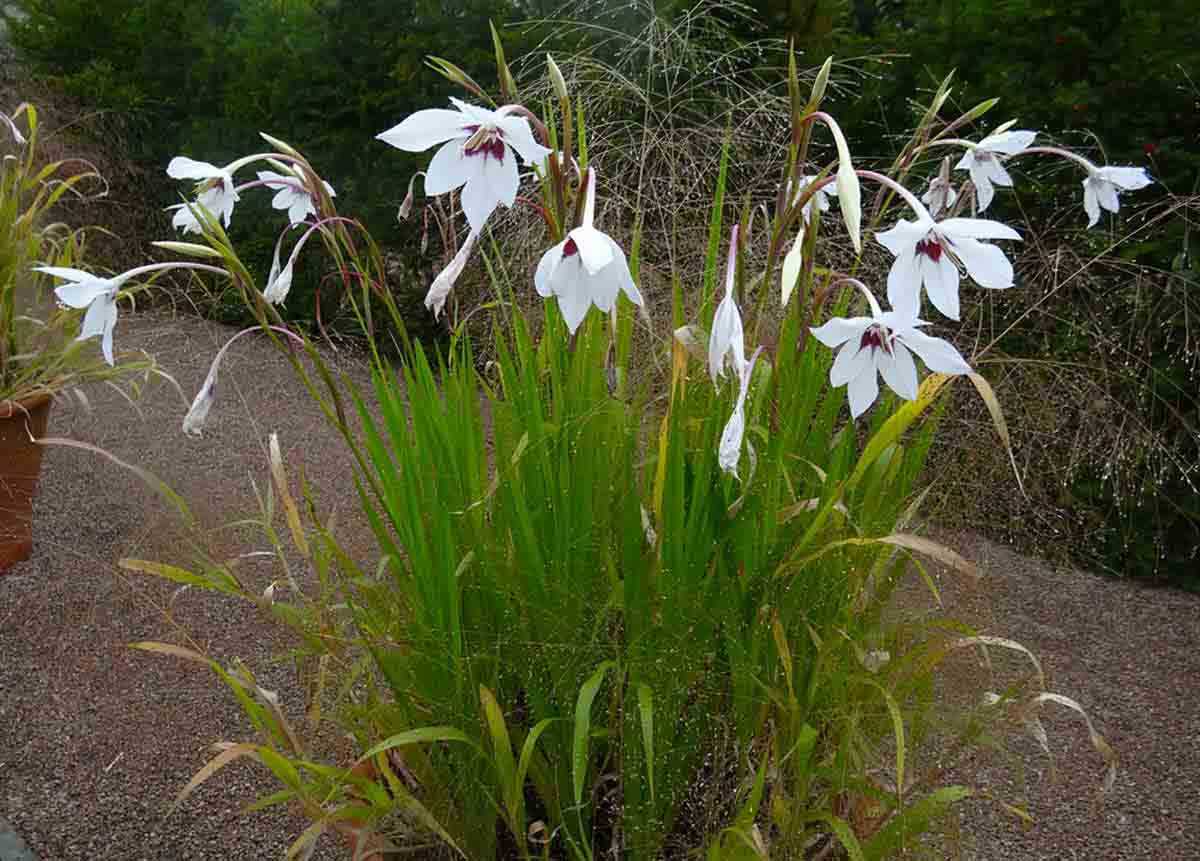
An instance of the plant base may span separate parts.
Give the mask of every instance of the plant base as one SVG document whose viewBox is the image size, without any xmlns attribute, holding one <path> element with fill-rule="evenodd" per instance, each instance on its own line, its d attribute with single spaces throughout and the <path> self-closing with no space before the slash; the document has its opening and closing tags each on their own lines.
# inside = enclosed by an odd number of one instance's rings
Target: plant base
<svg viewBox="0 0 1200 861">
<path fill-rule="evenodd" d="M 50 395 L 37 395 L 26 399 L 0 401 L 0 574 L 29 557 L 32 552 L 33 501 L 40 472 L 42 456 L 42 446 L 32 441 L 45 435 L 51 401 Z"/>
</svg>

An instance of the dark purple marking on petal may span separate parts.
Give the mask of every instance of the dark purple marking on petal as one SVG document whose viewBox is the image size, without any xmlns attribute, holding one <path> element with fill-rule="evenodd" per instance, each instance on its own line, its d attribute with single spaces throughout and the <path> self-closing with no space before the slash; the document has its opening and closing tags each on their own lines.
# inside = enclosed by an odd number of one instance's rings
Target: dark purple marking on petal
<svg viewBox="0 0 1200 861">
<path fill-rule="evenodd" d="M 931 236 L 921 240 L 916 244 L 916 253 L 926 255 L 935 263 L 939 262 L 943 251 L 942 245 L 931 234 Z"/>
</svg>

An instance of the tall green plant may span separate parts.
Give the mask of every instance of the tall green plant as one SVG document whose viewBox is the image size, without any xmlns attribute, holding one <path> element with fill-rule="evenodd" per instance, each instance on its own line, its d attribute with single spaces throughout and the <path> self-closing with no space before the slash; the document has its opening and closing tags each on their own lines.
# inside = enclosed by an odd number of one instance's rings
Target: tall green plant
<svg viewBox="0 0 1200 861">
<path fill-rule="evenodd" d="M 752 257 L 749 207 L 728 228 L 724 171 L 712 191 L 712 286 L 723 234 L 731 235 L 722 300 L 705 303 L 702 321 L 654 342 L 667 374 L 631 374 L 645 354 L 627 343 L 645 301 L 632 275 L 642 265 L 599 229 L 587 123 L 551 64 L 557 111 L 539 117 L 521 105 L 498 38 L 495 47 L 505 105 L 420 112 L 379 137 L 406 150 L 443 146 L 428 169 L 427 190 L 455 190 L 472 230 L 426 299 L 436 314 L 472 252 L 484 257 L 497 297 L 489 362 L 481 366 L 461 323 L 446 356 L 432 357 L 402 336 L 397 366 L 371 341 L 372 391 L 336 379 L 311 342 L 294 366 L 354 457 L 362 510 L 378 538 L 379 565 L 363 571 L 309 507 L 307 528 L 275 445 L 261 523 L 284 565 L 299 555 L 311 575 L 258 595 L 217 559 L 188 570 L 130 559 L 125 567 L 259 602 L 300 636 L 313 683 L 309 712 L 331 709 L 364 751 L 352 769 L 315 762 L 277 700 L 244 668 L 225 669 L 197 652 L 160 644 L 137 644 L 208 663 L 229 684 L 259 731 L 258 742 L 224 746 L 181 795 L 243 755 L 261 760 L 283 784 L 259 805 L 297 803 L 314 821 L 289 850 L 301 856 L 325 829 L 350 835 L 360 857 L 431 841 L 467 858 L 520 857 L 798 857 L 822 843 L 855 858 L 884 858 L 902 851 L 954 803 L 980 790 L 939 784 L 941 772 L 916 757 L 932 720 L 931 676 L 947 655 L 964 648 L 1006 648 L 1029 656 L 1036 673 L 988 699 L 980 717 L 993 724 L 1007 709 L 1032 723 L 1042 702 L 1076 703 L 1044 692 L 1040 666 L 1020 645 L 944 622 L 921 631 L 888 622 L 883 612 L 894 585 L 926 556 L 973 575 L 970 563 L 911 530 L 921 498 L 917 476 L 936 433 L 939 400 L 955 376 L 970 370 L 949 344 L 920 333 L 902 309 L 886 312 L 856 277 L 814 264 L 811 241 L 824 228 L 818 195 L 835 188 L 853 247 L 861 249 L 860 181 L 878 182 L 889 192 L 865 221 L 870 234 L 898 199 L 921 218 L 924 254 L 949 254 L 964 230 L 1004 232 L 967 218 L 937 221 L 895 178 L 854 167 L 843 131 L 822 106 L 828 63 L 806 97 L 791 66 L 790 141 L 780 196 L 761 233 L 765 264 Z M 320 236 L 367 332 L 379 307 L 403 330 L 378 251 L 359 223 L 338 215 L 310 163 L 292 147 L 271 139 L 292 188 L 311 197 L 306 236 Z M 547 302 L 539 336 L 510 297 L 527 287 L 486 237 L 490 213 L 515 201 L 507 186 L 517 152 L 531 166 L 541 192 L 532 200 L 550 239 L 533 281 Z M 205 203 L 243 160 L 222 169 L 209 165 L 190 210 L 205 244 L 172 243 L 171 250 L 221 260 L 265 330 L 275 338 L 292 265 L 305 238 L 261 292 Z M 768 335 L 769 315 L 741 316 L 739 305 L 762 308 L 779 283 L 791 297 L 769 353 L 744 349 Z M 838 162 L 812 166 L 809 145 L 818 126 L 830 130 Z M 439 71 L 487 102 L 481 88 L 449 60 L 432 58 Z M 214 394 L 207 382 L 188 420 L 199 431 Z M 900 397 L 887 396 L 861 424 L 850 423 L 878 399 L 878 372 Z M 985 379 L 972 375 L 1006 440 L 1003 418 Z M 937 370 L 918 386 L 909 348 Z M 957 748 L 975 739 L 976 721 L 950 742 Z M 869 316 L 845 317 L 864 292 Z M 285 513 L 286 534 L 272 526 L 277 507 Z M 1095 746 L 1112 762 L 1112 752 L 1093 730 Z"/>
</svg>

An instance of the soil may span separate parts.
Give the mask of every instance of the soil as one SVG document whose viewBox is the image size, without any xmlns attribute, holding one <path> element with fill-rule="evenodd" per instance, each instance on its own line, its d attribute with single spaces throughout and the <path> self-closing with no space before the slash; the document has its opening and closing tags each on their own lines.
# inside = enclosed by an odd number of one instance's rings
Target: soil
<svg viewBox="0 0 1200 861">
<path fill-rule="evenodd" d="M 231 694 L 201 666 L 128 648 L 140 639 L 180 642 L 181 627 L 223 664 L 240 657 L 293 711 L 300 699 L 291 666 L 276 659 L 284 645 L 254 608 L 125 572 L 114 563 L 122 556 L 181 562 L 182 534 L 166 504 L 130 472 L 91 452 L 56 446 L 48 449 L 35 515 L 35 555 L 0 580 L 0 813 L 42 861 L 277 858 L 308 823 L 284 810 L 243 815 L 240 807 L 276 787 L 266 772 L 248 761 L 232 765 L 171 811 L 172 798 L 208 758 L 213 742 L 250 740 L 251 732 Z M 969 859 L 1187 859 L 1200 853 L 1200 597 L 1050 567 L 970 534 L 938 536 L 982 567 L 984 585 L 970 589 L 952 572 L 935 572 L 949 613 L 989 633 L 1018 640 L 1041 657 L 1051 689 L 1078 699 L 1122 758 L 1115 786 L 1102 806 L 1093 804 L 1104 769 L 1077 715 L 1050 704 L 1043 716 L 1057 760 L 1057 781 L 1036 744 L 1017 735 L 1008 740 L 1006 756 L 977 756 L 954 775 L 1010 803 L 1025 803 L 1036 823 L 1025 832 L 992 800 L 967 803 L 957 819 L 956 853 Z M 186 437 L 179 430 L 187 402 L 168 383 L 152 382 L 132 405 L 106 386 L 86 391 L 91 410 L 70 399 L 61 399 L 51 416 L 51 435 L 89 442 L 154 472 L 181 493 L 210 526 L 255 513 L 254 485 L 266 486 L 267 435 L 277 431 L 289 471 L 303 470 L 325 512 L 338 511 L 341 537 L 352 549 L 370 555 L 371 541 L 359 518 L 348 458 L 281 356 L 265 339 L 250 334 L 233 347 L 222 369 L 217 401 L 202 439 Z M 118 347 L 145 349 L 173 374 L 189 399 L 203 380 L 213 355 L 233 330 L 156 310 L 122 317 L 116 333 Z M 965 653 L 949 668 L 944 696 L 975 698 L 996 683 Z M 242 576 L 264 588 L 276 574 L 249 558 L 240 568 Z M 361 380 L 364 371 L 354 358 L 330 354 L 331 360 Z M 348 857 L 341 843 L 323 843 L 316 857 Z M 909 608 L 919 603 L 914 591 L 903 598 Z"/>
</svg>

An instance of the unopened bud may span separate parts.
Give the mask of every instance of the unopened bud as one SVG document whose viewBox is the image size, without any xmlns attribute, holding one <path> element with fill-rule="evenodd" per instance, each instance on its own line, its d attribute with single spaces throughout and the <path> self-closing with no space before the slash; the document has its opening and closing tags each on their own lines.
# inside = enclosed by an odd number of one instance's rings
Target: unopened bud
<svg viewBox="0 0 1200 861">
<path fill-rule="evenodd" d="M 546 57 L 549 77 L 554 90 L 559 99 L 563 101 L 569 100 L 569 95 L 566 83 L 561 71 L 549 53 Z"/>
</svg>

